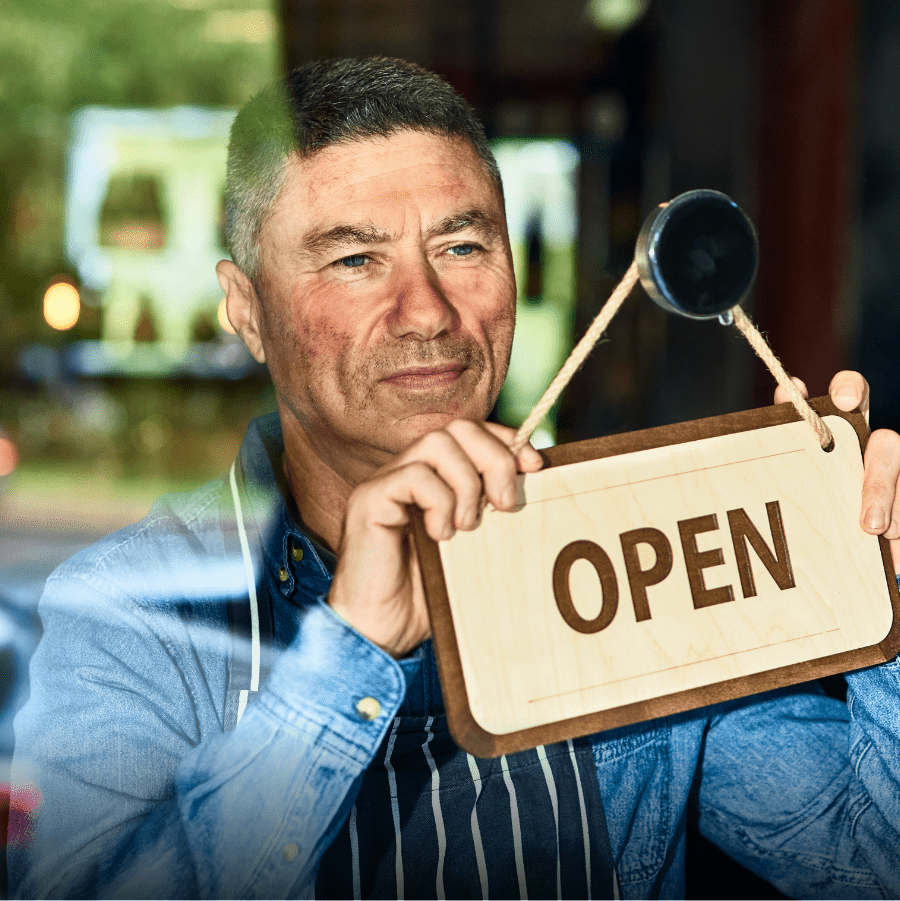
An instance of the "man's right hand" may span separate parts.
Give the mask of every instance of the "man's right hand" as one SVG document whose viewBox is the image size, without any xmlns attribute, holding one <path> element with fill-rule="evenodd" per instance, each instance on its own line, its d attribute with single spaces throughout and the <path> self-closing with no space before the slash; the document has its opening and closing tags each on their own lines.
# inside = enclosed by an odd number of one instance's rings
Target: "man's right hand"
<svg viewBox="0 0 900 901">
<path fill-rule="evenodd" d="M 537 471 L 544 465 L 541 456 L 528 444 L 515 457 L 508 449 L 516 431 L 500 425 L 460 419 L 422 437 L 353 491 L 348 500 L 336 571 L 328 599 L 335 612 L 362 634 L 396 658 L 406 655 L 430 635 L 430 625 L 416 556 L 411 543 L 407 505 L 414 504 L 423 510 L 426 531 L 435 542 L 451 538 L 458 529 L 469 531 L 478 525 L 485 500 L 499 510 L 508 511 L 516 507 L 516 474 Z"/>
</svg>

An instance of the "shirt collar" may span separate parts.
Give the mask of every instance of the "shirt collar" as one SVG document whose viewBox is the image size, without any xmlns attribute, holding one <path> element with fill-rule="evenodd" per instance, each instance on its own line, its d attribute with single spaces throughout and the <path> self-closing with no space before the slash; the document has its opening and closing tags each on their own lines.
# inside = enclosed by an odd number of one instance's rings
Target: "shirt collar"
<svg viewBox="0 0 900 901">
<path fill-rule="evenodd" d="M 247 532 L 255 535 L 261 550 L 263 563 L 281 593 L 288 597 L 293 595 L 299 577 L 303 576 L 315 583 L 320 582 L 326 591 L 331 574 L 316 546 L 300 525 L 283 468 L 284 443 L 280 418 L 276 412 L 251 420 L 239 451 L 239 459 L 245 505 L 244 515 Z"/>
</svg>

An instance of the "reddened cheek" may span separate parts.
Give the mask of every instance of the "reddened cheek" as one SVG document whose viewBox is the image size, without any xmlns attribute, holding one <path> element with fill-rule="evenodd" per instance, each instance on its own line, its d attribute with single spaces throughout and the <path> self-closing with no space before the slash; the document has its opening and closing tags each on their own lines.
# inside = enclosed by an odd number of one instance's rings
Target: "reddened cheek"
<svg viewBox="0 0 900 901">
<path fill-rule="evenodd" d="M 494 344 L 511 343 L 515 324 L 515 301 L 485 312 L 483 320 L 485 331 Z"/>
</svg>

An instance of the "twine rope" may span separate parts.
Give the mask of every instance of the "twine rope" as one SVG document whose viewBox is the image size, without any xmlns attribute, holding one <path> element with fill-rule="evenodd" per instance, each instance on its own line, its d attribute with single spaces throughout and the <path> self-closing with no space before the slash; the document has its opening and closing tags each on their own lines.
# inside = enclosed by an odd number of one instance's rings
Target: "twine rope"
<svg viewBox="0 0 900 901">
<path fill-rule="evenodd" d="M 732 310 L 735 325 L 748 341 L 755 352 L 765 364 L 777 382 L 788 394 L 791 402 L 799 414 L 813 429 L 823 449 L 829 451 L 834 447 L 834 440 L 832 432 L 822 419 L 810 406 L 790 377 L 763 337 L 738 304 Z"/>
<path fill-rule="evenodd" d="M 511 445 L 512 453 L 518 454 L 571 379 L 584 362 L 633 288 L 639 277 L 637 263 L 633 262 L 559 371 L 517 432 Z M 740 307 L 736 305 L 731 311 L 735 325 L 770 371 L 778 384 L 785 390 L 798 413 L 813 429 L 822 448 L 829 452 L 834 446 L 833 433 L 803 397 L 763 337 Z"/>
<path fill-rule="evenodd" d="M 638 280 L 637 262 L 632 262 L 630 267 L 599 312 L 581 339 L 572 351 L 560 370 L 517 432 L 511 447 L 513 454 L 517 454 L 529 440 L 532 434 L 576 372 L 581 366 Z"/>
</svg>

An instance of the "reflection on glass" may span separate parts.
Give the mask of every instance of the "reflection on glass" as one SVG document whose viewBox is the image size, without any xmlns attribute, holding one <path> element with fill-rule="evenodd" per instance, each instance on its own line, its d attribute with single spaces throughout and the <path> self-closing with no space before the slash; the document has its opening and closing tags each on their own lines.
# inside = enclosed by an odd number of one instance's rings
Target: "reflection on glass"
<svg viewBox="0 0 900 901">
<path fill-rule="evenodd" d="M 121 361 L 137 354 L 143 371 L 150 356 L 157 358 L 161 368 L 182 362 L 193 342 L 214 340 L 221 333 L 217 327 L 220 292 L 213 267 L 226 254 L 221 244 L 221 208 L 228 134 L 234 112 L 187 107 L 164 110 L 121 110 L 92 107 L 80 110 L 73 119 L 66 212 L 67 252 L 83 283 L 99 294 L 103 312 L 102 327 L 103 355 Z"/>
<path fill-rule="evenodd" d="M 579 152 L 570 143 L 559 140 L 500 140 L 493 145 L 503 179 L 508 223 L 518 289 L 516 329 L 508 377 L 498 401 L 498 413 L 502 422 L 517 427 L 522 423 L 558 370 L 572 346 L 572 326 L 575 304 L 575 243 L 577 232 L 577 179 Z M 539 447 L 555 443 L 555 409 L 548 414 L 535 433 L 533 443 Z"/>
</svg>

